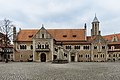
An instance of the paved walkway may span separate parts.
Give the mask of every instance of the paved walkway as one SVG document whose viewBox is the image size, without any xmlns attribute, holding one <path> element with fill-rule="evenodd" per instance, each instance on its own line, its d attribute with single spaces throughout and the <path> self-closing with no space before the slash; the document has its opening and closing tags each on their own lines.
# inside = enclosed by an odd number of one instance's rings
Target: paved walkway
<svg viewBox="0 0 120 80">
<path fill-rule="evenodd" d="M 120 80 L 120 62 L 80 62 L 64 64 L 58 64 L 44 63 L 28 62 L 18 62 L 10 63 L 12 62 L 6 63 L 0 62 L 0 80 Z"/>
</svg>

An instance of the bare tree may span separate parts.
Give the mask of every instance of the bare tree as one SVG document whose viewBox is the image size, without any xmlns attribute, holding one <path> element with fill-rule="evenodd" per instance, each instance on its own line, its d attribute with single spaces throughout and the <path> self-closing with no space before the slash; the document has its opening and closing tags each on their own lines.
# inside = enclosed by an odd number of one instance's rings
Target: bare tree
<svg viewBox="0 0 120 80">
<path fill-rule="evenodd" d="M 2 20 L 0 22 L 0 31 L 3 35 L 4 33 L 5 38 L 4 36 L 4 46 L 3 51 L 4 49 L 4 54 L 3 54 L 5 62 L 7 59 L 8 61 L 7 55 L 9 52 L 8 53 L 9 49 L 8 51 L 9 47 L 9 44 L 10 46 L 13 36 L 12 38 L 13 34 L 13 26 L 11 21 L 6 19 Z"/>
<path fill-rule="evenodd" d="M 13 34 L 13 26 L 11 21 L 6 19 L 5 19 L 1 21 L 0 22 L 0 32 L 4 34 L 5 35 L 5 39 L 6 47 L 10 42 L 11 41 L 12 41 L 13 36 L 12 38 Z"/>
</svg>

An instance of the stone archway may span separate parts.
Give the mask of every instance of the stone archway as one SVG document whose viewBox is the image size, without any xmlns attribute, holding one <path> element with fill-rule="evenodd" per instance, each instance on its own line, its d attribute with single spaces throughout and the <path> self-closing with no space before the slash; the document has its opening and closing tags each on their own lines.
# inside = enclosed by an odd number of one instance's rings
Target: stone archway
<svg viewBox="0 0 120 80">
<path fill-rule="evenodd" d="M 40 60 L 41 58 L 41 62 L 46 62 L 46 54 L 45 53 L 41 53 Z"/>
<path fill-rule="evenodd" d="M 71 62 L 75 62 L 75 54 L 73 53 L 71 53 Z"/>
<path fill-rule="evenodd" d="M 78 60 L 78 51 L 74 50 L 71 50 L 69 53 L 69 62 L 77 62 Z"/>
</svg>

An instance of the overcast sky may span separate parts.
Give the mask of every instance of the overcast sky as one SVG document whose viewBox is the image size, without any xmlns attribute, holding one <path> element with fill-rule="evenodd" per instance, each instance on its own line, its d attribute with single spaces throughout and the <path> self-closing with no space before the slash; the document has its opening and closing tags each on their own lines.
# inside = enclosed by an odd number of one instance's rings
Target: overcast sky
<svg viewBox="0 0 120 80">
<path fill-rule="evenodd" d="M 19 28 L 25 29 L 34 28 L 40 29 L 42 24 L 44 24 L 45 28 L 48 29 L 56 29 L 65 28 L 63 29 L 69 28 L 74 29 L 84 28 L 84 23 L 87 23 L 87 31 L 88 35 L 90 35 L 91 23 L 92 22 L 96 12 L 97 17 L 100 22 L 100 29 L 102 34 L 105 35 L 109 34 L 120 33 L 120 0 L 0 0 L 0 20 L 2 20 L 5 18 L 11 20 L 16 27 Z"/>
</svg>

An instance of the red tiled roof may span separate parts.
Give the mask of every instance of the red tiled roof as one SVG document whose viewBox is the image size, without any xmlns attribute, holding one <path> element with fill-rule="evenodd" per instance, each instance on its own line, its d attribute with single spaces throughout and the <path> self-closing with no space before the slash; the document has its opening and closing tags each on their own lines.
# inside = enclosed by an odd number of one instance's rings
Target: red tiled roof
<svg viewBox="0 0 120 80">
<path fill-rule="evenodd" d="M 88 42 L 92 42 L 96 37 L 97 36 L 94 36 L 90 37 L 92 36 L 87 36 L 87 40 Z"/>
<path fill-rule="evenodd" d="M 117 36 L 118 40 L 120 40 L 120 33 L 118 34 L 116 34 L 106 35 L 102 37 L 109 41 L 112 41 L 112 38 L 115 36 Z"/>
<path fill-rule="evenodd" d="M 109 45 L 115 45 L 120 44 L 120 40 L 119 42 L 120 38 L 120 33 L 116 34 L 114 34 L 103 36 L 104 39 L 108 41 L 109 41 Z M 118 39 L 118 41 L 114 42 L 112 42 L 112 40 L 115 35 Z"/>
<path fill-rule="evenodd" d="M 85 29 L 47 29 L 48 33 L 50 33 L 53 38 L 57 41 L 85 41 Z M 33 36 L 40 30 L 36 29 L 25 29 L 27 30 L 23 30 L 19 31 L 17 38 L 17 41 L 32 41 Z M 113 37 L 116 36 L 117 36 L 118 40 L 120 40 L 120 32 L 119 34 L 115 34 L 107 35 L 103 36 L 104 39 L 109 41 L 109 45 L 118 44 L 120 44 L 120 41 L 115 42 L 111 42 Z M 87 42 L 84 43 L 88 44 L 96 37 L 87 36 Z M 74 43 L 74 42 L 71 44 L 82 44 L 78 42 Z M 63 43 L 66 44 L 70 42 L 65 42 L 67 43 Z"/>
<path fill-rule="evenodd" d="M 32 41 L 32 37 L 39 31 L 37 30 L 20 30 L 17 37 L 17 41 Z"/>
<path fill-rule="evenodd" d="M 60 41 L 70 41 L 68 40 L 73 41 L 74 40 L 78 41 L 82 40 L 80 41 L 85 40 L 85 30 L 83 29 L 48 29 L 47 31 L 52 35 L 55 40 Z"/>
<path fill-rule="evenodd" d="M 84 41 L 85 39 L 85 29 L 47 29 L 48 33 L 50 33 L 53 38 L 58 41 L 70 41 L 68 40 L 73 41 L 73 40 L 76 41 L 74 40 L 79 41 Z M 33 36 L 38 32 L 38 30 L 32 29 L 30 30 L 22 30 L 18 33 L 17 40 L 18 41 L 32 41 Z"/>
</svg>

